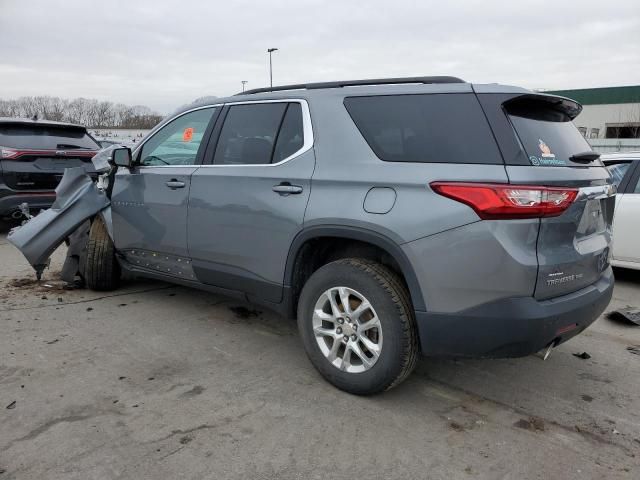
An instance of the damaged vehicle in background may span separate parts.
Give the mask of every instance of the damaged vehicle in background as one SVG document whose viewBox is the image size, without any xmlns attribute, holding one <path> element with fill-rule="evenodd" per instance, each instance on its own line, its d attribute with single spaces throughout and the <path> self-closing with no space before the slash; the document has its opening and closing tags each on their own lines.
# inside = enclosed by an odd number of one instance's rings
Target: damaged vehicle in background
<svg viewBox="0 0 640 480">
<path fill-rule="evenodd" d="M 411 373 L 419 353 L 428 356 L 499 358 L 522 356 L 552 348 L 583 331 L 605 310 L 613 292 L 613 276 L 609 262 L 615 188 L 605 167 L 572 123 L 582 106 L 569 99 L 509 86 L 471 84 L 453 77 L 418 77 L 321 83 L 260 89 L 183 108 L 162 122 L 133 150 L 113 147 L 98 186 L 76 169 L 67 170 L 54 205 L 8 236 L 40 274 L 53 250 L 71 234 L 67 268 L 82 277 L 90 288 L 105 290 L 117 288 L 121 272 L 190 286 L 261 304 L 297 321 L 306 352 L 317 370 L 336 387 L 355 394 L 371 394 L 393 388 Z M 109 157 L 103 152 L 94 159 L 97 163 Z"/>
<path fill-rule="evenodd" d="M 80 167 L 95 179 L 96 173 L 90 160 L 101 147 L 89 134 L 84 126 L 60 122 L 14 118 L 0 118 L 0 221 L 18 220 L 24 217 L 19 205 L 27 203 L 32 211 L 49 208 L 55 199 L 55 189 L 61 179 L 66 168 Z"/>
</svg>

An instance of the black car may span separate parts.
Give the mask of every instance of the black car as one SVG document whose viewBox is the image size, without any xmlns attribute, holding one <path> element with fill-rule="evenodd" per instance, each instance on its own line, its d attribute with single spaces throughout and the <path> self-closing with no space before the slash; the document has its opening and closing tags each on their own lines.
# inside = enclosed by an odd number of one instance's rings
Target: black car
<svg viewBox="0 0 640 480">
<path fill-rule="evenodd" d="M 0 220 L 10 218 L 18 218 L 22 215 L 19 209 L 20 204 L 27 202 L 32 210 L 37 210 L 50 207 L 55 199 L 55 189 L 63 175 L 65 168 L 71 167 L 84 166 L 88 173 L 94 173 L 91 159 L 101 147 L 88 133 L 84 126 L 60 122 L 14 118 L 0 118 Z"/>
</svg>

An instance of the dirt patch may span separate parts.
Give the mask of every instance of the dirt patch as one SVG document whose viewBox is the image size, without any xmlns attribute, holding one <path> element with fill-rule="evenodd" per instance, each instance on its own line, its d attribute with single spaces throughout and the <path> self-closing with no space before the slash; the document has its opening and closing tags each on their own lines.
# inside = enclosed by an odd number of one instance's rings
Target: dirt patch
<svg viewBox="0 0 640 480">
<path fill-rule="evenodd" d="M 233 312 L 237 318 L 246 319 L 258 317 L 263 313 L 258 310 L 252 309 L 242 306 L 233 306 L 228 309 Z"/>
<path fill-rule="evenodd" d="M 450 421 L 452 422 L 449 422 L 449 428 L 453 430 L 458 432 L 462 432 L 465 431 L 465 428 L 460 424 L 454 421 Z"/>
<path fill-rule="evenodd" d="M 11 287 L 16 288 L 21 288 L 35 286 L 40 286 L 45 282 L 39 281 L 35 278 L 21 278 L 19 279 L 13 279 L 7 284 Z"/>
<path fill-rule="evenodd" d="M 205 388 L 199 385 L 196 385 L 191 389 L 187 391 L 182 393 L 180 396 L 182 398 L 189 398 L 194 397 L 203 393 L 205 389 Z"/>
<path fill-rule="evenodd" d="M 531 416 L 527 419 L 521 419 L 514 423 L 514 426 L 524 429 L 532 431 L 545 431 L 545 422 L 540 418 Z"/>
<path fill-rule="evenodd" d="M 50 275 L 52 278 L 38 281 L 34 276 L 19 278 L 14 278 L 10 280 L 6 284 L 8 288 L 3 295 L 5 299 L 18 294 L 22 295 L 28 292 L 33 292 L 41 294 L 52 293 L 62 293 L 69 290 L 77 289 L 83 287 L 78 283 L 70 284 L 60 279 L 60 272 L 56 272 Z M 41 299 L 47 299 L 45 294 Z"/>
</svg>

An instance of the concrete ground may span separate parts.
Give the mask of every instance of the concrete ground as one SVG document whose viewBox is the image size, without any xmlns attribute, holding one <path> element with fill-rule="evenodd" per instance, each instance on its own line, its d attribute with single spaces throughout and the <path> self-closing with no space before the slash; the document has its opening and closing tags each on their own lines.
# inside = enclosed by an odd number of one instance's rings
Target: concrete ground
<svg viewBox="0 0 640 480">
<path fill-rule="evenodd" d="M 602 317 L 583 334 L 558 348 L 545 363 L 537 357 L 488 361 L 449 361 L 421 360 L 415 373 L 401 387 L 369 399 L 348 395 L 325 383 L 308 362 L 293 324 L 276 315 L 202 292 L 153 282 L 129 283 L 116 292 L 100 293 L 83 290 L 64 290 L 56 279 L 64 252 L 58 251 L 42 283 L 35 285 L 31 269 L 2 233 L 0 243 L 0 479 L 271 479 L 395 478 L 404 479 L 550 479 L 640 478 L 640 355 L 626 349 L 640 343 L 640 327 L 623 325 Z M 628 305 L 640 306 L 640 275 L 627 272 L 618 280 L 610 310 Z M 572 354 L 586 352 L 592 357 L 584 360 Z"/>
</svg>

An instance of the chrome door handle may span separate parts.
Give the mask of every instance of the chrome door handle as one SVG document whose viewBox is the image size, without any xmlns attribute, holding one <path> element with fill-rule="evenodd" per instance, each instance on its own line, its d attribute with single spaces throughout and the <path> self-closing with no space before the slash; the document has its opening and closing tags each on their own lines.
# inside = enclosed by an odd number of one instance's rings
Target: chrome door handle
<svg viewBox="0 0 640 480">
<path fill-rule="evenodd" d="M 277 193 L 283 196 L 294 194 L 299 194 L 303 192 L 303 187 L 296 185 L 292 185 L 287 182 L 283 182 L 283 183 L 273 186 L 272 190 Z"/>
<path fill-rule="evenodd" d="M 172 180 L 166 182 L 167 187 L 172 188 L 170 189 L 174 190 L 178 188 L 183 188 L 185 187 L 185 183 L 176 179 L 172 179 Z"/>
</svg>

